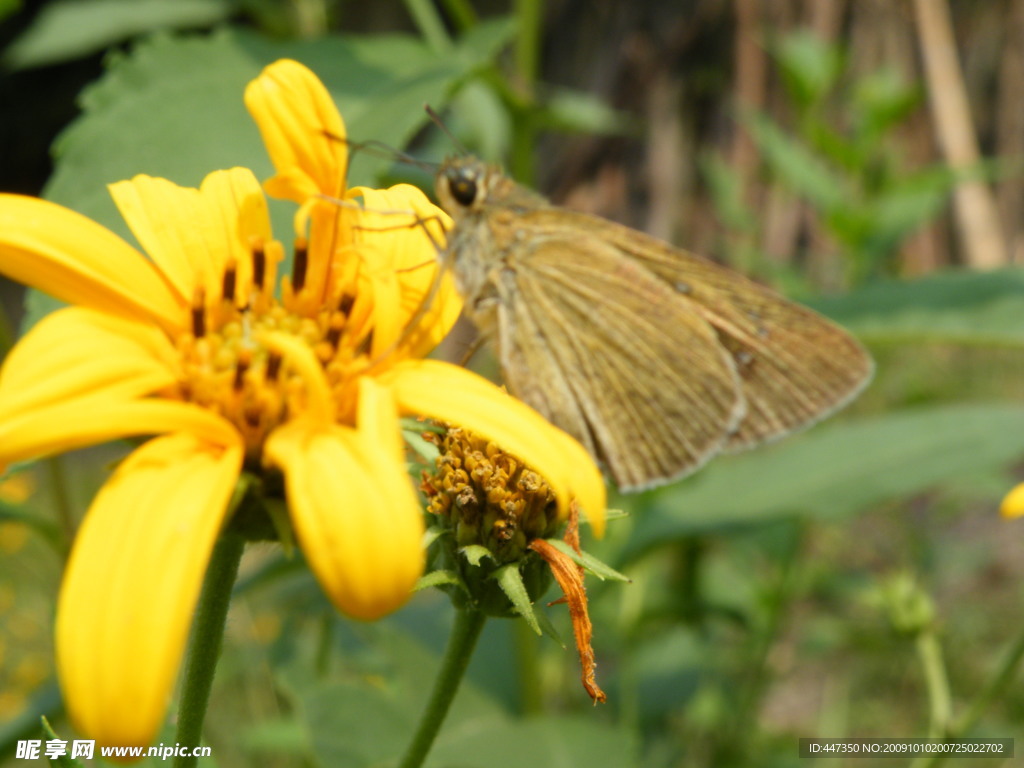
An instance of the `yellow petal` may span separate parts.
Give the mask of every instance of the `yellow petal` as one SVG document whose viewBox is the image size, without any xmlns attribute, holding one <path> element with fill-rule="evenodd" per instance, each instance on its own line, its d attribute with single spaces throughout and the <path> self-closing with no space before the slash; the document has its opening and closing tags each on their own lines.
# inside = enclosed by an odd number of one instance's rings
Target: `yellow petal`
<svg viewBox="0 0 1024 768">
<path fill-rule="evenodd" d="M 212 266 L 206 258 L 199 258 L 203 242 L 198 232 L 178 224 L 182 220 L 191 221 L 200 217 L 199 191 L 195 189 L 181 187 L 166 179 L 144 175 L 138 175 L 130 180 L 121 181 L 108 185 L 108 189 L 121 214 L 139 243 L 149 256 L 162 270 L 175 290 L 179 303 L 186 305 L 191 302 L 194 290 L 199 285 L 213 285 Z"/>
<path fill-rule="evenodd" d="M 405 413 L 430 417 L 458 425 L 492 441 L 506 451 L 516 456 L 546 478 L 556 495 L 563 515 L 567 515 L 571 497 L 577 499 L 597 536 L 603 535 L 606 505 L 605 485 L 600 473 L 589 454 L 576 440 L 550 424 L 531 408 L 488 381 L 457 366 L 434 360 L 417 360 L 397 364 L 379 378 L 381 384 L 391 387 L 401 410 Z"/>
<path fill-rule="evenodd" d="M 350 212 L 352 231 L 356 234 L 361 257 L 370 276 L 380 286 L 397 281 L 397 306 L 381 308 L 382 314 L 393 316 L 392 333 L 381 332 L 379 320 L 374 341 L 374 354 L 379 354 L 390 347 L 404 333 L 402 352 L 408 356 L 421 357 L 435 347 L 447 335 L 463 308 L 449 271 L 440 275 L 441 265 L 439 253 L 446 243 L 445 234 L 453 226 L 449 216 L 430 202 L 420 189 L 407 184 L 400 184 L 383 191 L 360 187 L 350 190 L 349 195 L 363 197 L 364 209 Z M 411 333 L 406 330 L 410 323 L 416 323 Z"/>
<path fill-rule="evenodd" d="M 181 302 L 190 303 L 196 288 L 201 286 L 210 298 L 221 296 L 225 268 L 232 263 L 237 269 L 237 286 L 249 286 L 252 273 L 251 243 L 269 241 L 271 234 L 266 202 L 257 180 L 248 169 L 236 168 L 212 173 L 205 178 L 200 190 L 179 186 L 165 179 L 142 175 L 110 185 L 109 189 L 118 207 L 138 241 L 169 278 Z M 248 297 L 240 294 L 238 304 L 244 304 Z"/>
<path fill-rule="evenodd" d="M 271 435 L 265 454 L 284 471 L 290 510 L 298 541 L 321 585 L 339 610 L 355 618 L 371 621 L 398 608 L 407 600 L 424 567 L 422 510 L 405 469 L 396 407 L 389 393 L 364 378 L 360 383 L 358 429 L 324 426 L 308 420 L 295 421 Z"/>
<path fill-rule="evenodd" d="M 446 233 L 452 229 L 453 223 L 448 214 L 430 202 L 421 189 L 408 184 L 399 184 L 383 190 L 357 186 L 347 193 L 348 198 L 361 197 L 363 201 L 363 210 L 353 209 L 350 214 L 357 219 L 359 238 L 362 243 L 372 243 L 389 254 L 388 267 L 401 270 L 438 263 L 439 253 L 446 245 Z M 415 279 L 422 283 L 429 283 L 429 277 L 420 276 Z"/>
<path fill-rule="evenodd" d="M 15 195 L 0 194 L 0 273 L 64 301 L 132 318 L 155 320 L 168 329 L 179 328 L 188 321 L 188 313 L 158 270 L 138 252 L 113 233 L 84 216 L 45 200 Z"/>
<path fill-rule="evenodd" d="M 162 434 L 170 432 L 187 432 L 217 445 L 231 445 L 238 440 L 237 430 L 228 422 L 210 411 L 195 405 L 173 401 L 153 399 L 133 400 L 115 400 L 108 397 L 86 397 L 37 408 L 0 421 L 0 471 L 9 463 L 45 456 L 129 436 Z"/>
<path fill-rule="evenodd" d="M 163 722 L 169 697 L 177 674 L 205 570 L 241 465 L 242 447 L 222 448 L 208 445 L 190 435 L 173 435 L 154 439 L 135 451 L 118 469 L 96 497 L 80 528 L 66 569 L 58 603 L 55 640 L 59 678 L 68 712 L 78 731 L 106 745 L 146 745 L 153 741 Z"/>
<path fill-rule="evenodd" d="M 343 194 L 348 156 L 344 124 L 326 88 L 310 70 L 297 62 L 285 59 L 271 64 L 245 90 L 245 103 L 257 124 L 278 175 L 265 183 L 268 194 L 302 203 L 319 193 L 339 197 Z"/>
<path fill-rule="evenodd" d="M 225 267 L 231 261 L 237 266 L 237 284 L 248 288 L 252 283 L 252 248 L 255 243 L 264 244 L 271 240 L 272 234 L 266 198 L 258 181 L 248 168 L 237 167 L 229 170 L 214 172 L 206 176 L 201 185 L 200 192 L 212 226 L 209 247 L 219 249 Z M 240 294 L 235 302 L 239 306 L 246 306 L 250 296 Z"/>
<path fill-rule="evenodd" d="M 13 348 L 0 371 L 0 422 L 32 410 L 67 400 L 97 396 L 115 400 L 126 400 L 139 397 L 173 385 L 177 380 L 174 349 L 165 334 L 155 326 L 80 307 L 73 307 L 57 311 L 44 318 Z"/>
<path fill-rule="evenodd" d="M 1003 500 L 1000 506 L 1000 512 L 1002 516 L 1009 518 L 1015 518 L 1024 515 L 1024 484 L 1020 484 L 1013 488 L 1006 496 Z"/>
</svg>

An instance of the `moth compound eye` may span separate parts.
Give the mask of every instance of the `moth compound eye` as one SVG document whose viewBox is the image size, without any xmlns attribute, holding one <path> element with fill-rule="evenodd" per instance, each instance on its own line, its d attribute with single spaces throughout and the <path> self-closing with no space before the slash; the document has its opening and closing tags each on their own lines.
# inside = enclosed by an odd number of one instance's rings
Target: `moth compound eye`
<svg viewBox="0 0 1024 768">
<path fill-rule="evenodd" d="M 470 174 L 457 172 L 449 175 L 449 188 L 453 199 L 461 206 L 468 207 L 472 205 L 476 199 L 478 189 L 476 177 Z"/>
</svg>

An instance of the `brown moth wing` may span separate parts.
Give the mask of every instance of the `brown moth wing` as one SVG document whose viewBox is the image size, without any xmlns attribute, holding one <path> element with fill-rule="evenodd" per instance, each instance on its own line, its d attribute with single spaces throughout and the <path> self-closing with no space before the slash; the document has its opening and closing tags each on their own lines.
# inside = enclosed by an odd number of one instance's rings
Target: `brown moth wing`
<svg viewBox="0 0 1024 768">
<path fill-rule="evenodd" d="M 691 472 L 721 450 L 745 412 L 734 362 L 690 300 L 613 247 L 583 229 L 549 226 L 542 230 L 531 227 L 532 213 L 526 213 L 518 223 L 531 235 L 509 251 L 503 266 L 491 272 L 497 301 L 496 347 L 508 388 L 576 438 L 606 464 L 621 490 L 641 490 Z"/>
<path fill-rule="evenodd" d="M 833 322 L 714 262 L 604 219 L 559 209 L 558 218 L 571 217 L 570 226 L 586 229 L 636 263 L 640 264 L 681 294 L 691 299 L 701 316 L 716 330 L 724 347 L 731 353 L 741 377 L 748 412 L 726 445 L 727 450 L 741 450 L 813 424 L 851 401 L 871 379 L 873 361 L 854 337 Z M 544 218 L 548 211 L 538 210 L 531 217 Z M 546 224 L 538 219 L 533 225 L 541 228 Z"/>
</svg>

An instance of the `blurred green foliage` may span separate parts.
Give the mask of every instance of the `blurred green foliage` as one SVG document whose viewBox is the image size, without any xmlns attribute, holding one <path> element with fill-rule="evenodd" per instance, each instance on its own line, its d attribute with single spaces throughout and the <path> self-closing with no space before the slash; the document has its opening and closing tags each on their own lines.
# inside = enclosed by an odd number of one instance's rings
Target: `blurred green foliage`
<svg viewBox="0 0 1024 768">
<path fill-rule="evenodd" d="M 896 256 L 905 239 L 942 211 L 959 176 L 941 164 L 910 171 L 898 133 L 920 102 L 920 88 L 906 82 L 895 70 L 884 67 L 849 82 L 843 52 L 806 31 L 784 36 L 769 47 L 787 92 L 792 110 L 792 126 L 784 126 L 765 113 L 746 110 L 739 115 L 760 152 L 767 174 L 795 197 L 809 205 L 845 263 L 845 284 L 852 287 L 896 272 Z M 723 223 L 742 235 L 738 263 L 764 268 L 763 257 L 753 252 L 759 229 L 759 215 L 744 202 L 742 184 L 724 160 L 713 155 L 705 159 L 704 172 Z"/>
</svg>

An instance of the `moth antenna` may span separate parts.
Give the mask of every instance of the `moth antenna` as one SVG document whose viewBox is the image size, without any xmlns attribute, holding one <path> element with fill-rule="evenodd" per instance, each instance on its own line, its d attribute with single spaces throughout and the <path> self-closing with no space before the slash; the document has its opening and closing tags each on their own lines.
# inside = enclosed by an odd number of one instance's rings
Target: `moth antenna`
<svg viewBox="0 0 1024 768">
<path fill-rule="evenodd" d="M 340 137 L 328 131 L 322 133 L 329 139 L 343 143 L 349 146 L 353 154 L 357 152 L 366 152 L 376 157 L 401 160 L 403 162 L 431 173 L 436 172 L 437 164 L 424 161 L 416 158 L 409 154 L 378 140 L 355 141 L 346 137 Z"/>
<path fill-rule="evenodd" d="M 468 155 L 470 154 L 464 145 L 459 141 L 429 104 L 425 104 L 424 108 L 430 118 L 445 134 L 451 141 L 459 152 L 463 155 Z"/>
</svg>

